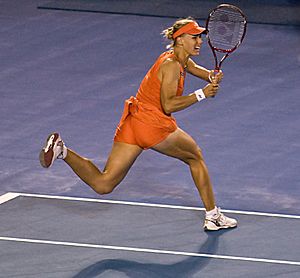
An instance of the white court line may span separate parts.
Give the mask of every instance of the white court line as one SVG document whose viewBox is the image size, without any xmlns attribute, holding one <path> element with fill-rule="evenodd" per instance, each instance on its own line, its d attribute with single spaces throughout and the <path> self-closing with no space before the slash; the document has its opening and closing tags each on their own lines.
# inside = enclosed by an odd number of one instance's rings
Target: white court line
<svg viewBox="0 0 300 278">
<path fill-rule="evenodd" d="M 9 192 L 5 194 L 0 196 L 0 204 L 2 204 L 11 200 L 15 198 L 20 196 L 20 194 L 19 193 L 15 193 Z"/>
<path fill-rule="evenodd" d="M 217 259 L 232 260 L 254 262 L 276 264 L 293 265 L 300 266 L 300 262 L 294 261 L 259 258 L 245 257 L 236 256 L 218 255 L 197 253 L 176 251 L 166 250 L 152 249 L 128 247 L 120 246 L 106 245 L 90 244 L 71 242 L 51 241 L 47 240 L 5 237 L 0 237 L 0 240 L 4 241 L 8 241 L 29 243 L 42 244 L 66 246 L 88 248 L 92 248 L 113 250 L 137 252 L 161 254 L 174 255 L 188 256 L 212 258 Z M 0 204 L 21 196 L 28 197 L 41 198 L 65 200 L 86 202 L 105 203 L 125 205 L 140 206 L 162 208 L 203 211 L 203 208 L 195 207 L 190 207 L 170 205 L 156 204 L 132 202 L 108 200 L 85 198 L 45 195 L 38 194 L 18 193 L 6 193 L 0 197 Z M 300 216 L 294 215 L 275 214 L 243 211 L 224 210 L 222 211 L 233 213 L 250 215 L 267 216 L 289 218 L 299 219 Z"/>
<path fill-rule="evenodd" d="M 25 243 L 42 244 L 61 246 L 76 247 L 86 248 L 103 249 L 113 250 L 134 252 L 147 253 L 161 254 L 168 255 L 174 255 L 200 257 L 217 259 L 230 260 L 252 262 L 265 263 L 274 264 L 293 265 L 300 266 L 300 262 L 297 261 L 279 260 L 261 258 L 243 257 L 236 256 L 218 255 L 200 253 L 186 252 L 166 250 L 155 249 L 141 248 L 127 247 L 121 246 L 103 245 L 82 243 L 70 242 L 58 241 L 54 241 L 35 239 L 18 238 L 6 237 L 0 237 L 0 240 L 4 241 L 21 242 Z"/>
<path fill-rule="evenodd" d="M 75 197 L 61 196 L 45 195 L 39 194 L 19 193 L 13 193 L 19 196 L 50 199 L 67 200 L 73 201 L 88 202 L 102 203 L 115 204 L 123 205 L 140 206 L 148 207 L 163 208 L 174 209 L 187 210 L 200 211 L 204 211 L 204 208 L 197 207 L 181 206 L 175 205 L 157 204 L 147 203 L 135 202 L 123 201 L 107 200 L 99 199 L 85 198 Z M 222 212 L 230 213 L 235 214 L 250 215 L 261 216 L 274 217 L 283 218 L 296 219 L 300 219 L 300 215 L 295 215 L 279 214 L 259 212 L 249 211 L 230 210 L 222 209 Z"/>
</svg>

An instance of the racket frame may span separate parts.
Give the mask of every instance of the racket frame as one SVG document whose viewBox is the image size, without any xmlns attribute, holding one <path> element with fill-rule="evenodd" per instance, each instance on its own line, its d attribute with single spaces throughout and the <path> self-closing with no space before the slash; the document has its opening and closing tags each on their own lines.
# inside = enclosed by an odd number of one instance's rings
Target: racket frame
<svg viewBox="0 0 300 278">
<path fill-rule="evenodd" d="M 220 69 L 223 62 L 229 55 L 231 53 L 237 49 L 242 42 L 245 36 L 247 28 L 247 20 L 245 15 L 241 9 L 233 5 L 229 4 L 220 4 L 210 12 L 208 17 L 206 21 L 206 28 L 208 31 L 207 37 L 208 41 L 208 43 L 212 51 L 215 61 L 215 72 L 217 73 Z M 242 36 L 238 43 L 232 48 L 230 49 L 221 49 L 213 46 L 210 39 L 209 34 L 209 28 L 208 28 L 210 17 L 214 14 L 216 10 L 220 9 L 221 8 L 229 8 L 233 9 L 237 11 L 241 14 L 244 19 L 244 31 Z M 221 59 L 219 63 L 218 64 L 218 59 L 216 51 L 217 52 L 226 54 L 221 58 Z"/>
</svg>

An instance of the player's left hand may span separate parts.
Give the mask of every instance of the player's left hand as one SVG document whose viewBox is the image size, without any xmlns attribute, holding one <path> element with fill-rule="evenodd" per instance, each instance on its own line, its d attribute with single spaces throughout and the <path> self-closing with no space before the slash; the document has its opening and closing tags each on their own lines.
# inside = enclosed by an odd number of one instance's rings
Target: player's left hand
<svg viewBox="0 0 300 278">
<path fill-rule="evenodd" d="M 224 75 L 222 71 L 223 70 L 219 70 L 216 74 L 214 70 L 211 70 L 209 74 L 209 79 L 210 79 L 212 83 L 216 83 L 219 84 L 223 78 L 223 74 Z"/>
</svg>

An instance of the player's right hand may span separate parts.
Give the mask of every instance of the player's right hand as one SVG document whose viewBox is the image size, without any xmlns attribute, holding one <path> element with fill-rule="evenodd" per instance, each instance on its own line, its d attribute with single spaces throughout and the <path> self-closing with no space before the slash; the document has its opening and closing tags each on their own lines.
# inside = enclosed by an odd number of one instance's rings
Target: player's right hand
<svg viewBox="0 0 300 278">
<path fill-rule="evenodd" d="M 213 83 L 207 84 L 203 89 L 204 95 L 205 93 L 206 98 L 210 97 L 214 97 L 217 93 L 219 88 L 219 84 L 214 82 Z"/>
</svg>

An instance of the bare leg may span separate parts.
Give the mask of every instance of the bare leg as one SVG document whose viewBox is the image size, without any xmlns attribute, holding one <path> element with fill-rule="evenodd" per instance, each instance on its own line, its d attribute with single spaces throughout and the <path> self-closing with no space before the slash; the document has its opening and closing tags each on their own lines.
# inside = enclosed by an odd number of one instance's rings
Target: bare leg
<svg viewBox="0 0 300 278">
<path fill-rule="evenodd" d="M 106 194 L 112 192 L 113 190 L 123 179 L 136 159 L 142 151 L 141 147 L 124 143 L 120 143 L 116 142 L 118 143 L 114 143 L 110 154 L 103 172 L 100 171 L 89 159 L 82 157 L 73 151 L 69 149 L 66 157 L 64 160 L 83 181 L 87 184 L 95 191 L 100 194 Z"/>
<path fill-rule="evenodd" d="M 200 149 L 192 138 L 186 133 L 182 130 L 178 128 L 175 132 L 171 134 L 162 142 L 152 148 L 154 150 L 169 156 L 177 158 L 189 165 L 192 177 L 197 188 L 203 203 L 207 211 L 211 210 L 215 208 L 215 202 L 214 195 L 211 182 L 209 176 L 207 168 L 205 163 Z"/>
</svg>

